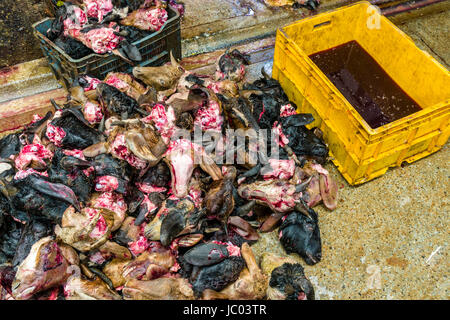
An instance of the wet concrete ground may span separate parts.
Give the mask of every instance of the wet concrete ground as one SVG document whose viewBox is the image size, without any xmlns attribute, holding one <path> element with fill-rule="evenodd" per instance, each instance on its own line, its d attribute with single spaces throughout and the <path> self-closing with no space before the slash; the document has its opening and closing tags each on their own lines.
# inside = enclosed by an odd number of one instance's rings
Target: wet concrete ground
<svg viewBox="0 0 450 320">
<path fill-rule="evenodd" d="M 450 65 L 450 47 L 447 40 L 450 33 L 450 10 L 446 10 L 446 11 L 428 16 L 413 19 L 398 25 L 400 29 L 410 36 L 419 48 L 428 52 L 436 59 L 448 69 Z"/>
<path fill-rule="evenodd" d="M 320 205 L 315 208 L 319 214 L 323 248 L 323 257 L 321 262 L 314 266 L 307 266 L 297 255 L 291 255 L 305 267 L 305 272 L 315 286 L 317 299 L 449 299 L 450 290 L 448 249 L 449 229 L 449 182 L 450 170 L 449 166 L 450 150 L 448 142 L 441 151 L 407 166 L 389 170 L 384 176 L 357 187 L 350 187 L 331 163 L 326 166 L 341 185 L 339 207 L 332 213 Z M 447 44 L 446 36 L 450 22 L 447 12 L 408 21 L 400 26 L 418 45 L 448 67 L 450 49 Z M 269 38 L 238 47 L 244 51 L 251 53 L 252 64 L 248 70 L 248 81 L 259 78 L 261 66 L 270 66 L 273 55 L 274 38 Z M 276 232 L 261 234 L 261 238 L 253 247 L 259 261 L 263 253 L 270 251 L 286 257 Z M 183 66 L 207 74 L 213 70 L 215 60 L 222 51 L 218 51 L 183 60 Z M 32 99 L 34 103 L 47 104 L 49 96 L 62 98 L 63 90 L 56 90 Z M 31 104 L 30 99 L 19 102 L 8 102 L 11 112 Z M 195 26 L 187 14 L 185 24 Z M 232 14 L 225 9 L 217 14 Z"/>
</svg>

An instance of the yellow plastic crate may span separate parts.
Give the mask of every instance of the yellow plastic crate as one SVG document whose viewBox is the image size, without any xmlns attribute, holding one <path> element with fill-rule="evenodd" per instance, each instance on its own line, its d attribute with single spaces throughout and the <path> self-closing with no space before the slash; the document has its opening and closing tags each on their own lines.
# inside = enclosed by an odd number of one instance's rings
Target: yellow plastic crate
<svg viewBox="0 0 450 320">
<path fill-rule="evenodd" d="M 413 41 L 373 7 L 369 2 L 364 1 L 298 21 L 277 30 L 272 77 L 278 80 L 291 101 L 297 104 L 299 112 L 312 113 L 316 120 L 309 127 L 318 127 L 323 131 L 325 140 L 328 144 L 333 161 L 347 181 L 353 185 L 363 183 L 384 174 L 389 167 L 399 166 L 405 161 L 410 163 L 439 150 L 446 142 L 450 134 L 450 72 L 428 54 L 416 47 Z M 422 110 L 373 130 L 319 68 L 310 60 L 309 55 L 332 48 L 353 40 L 357 41 L 398 85 L 414 100 L 418 103 Z"/>
</svg>

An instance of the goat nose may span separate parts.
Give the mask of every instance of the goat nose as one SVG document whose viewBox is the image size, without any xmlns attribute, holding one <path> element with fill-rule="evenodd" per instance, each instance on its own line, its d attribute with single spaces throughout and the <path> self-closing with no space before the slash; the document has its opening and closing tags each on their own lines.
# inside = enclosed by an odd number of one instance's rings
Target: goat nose
<svg viewBox="0 0 450 320">
<path fill-rule="evenodd" d="M 134 68 L 132 72 L 134 76 L 140 75 L 141 71 L 140 68 Z"/>
</svg>

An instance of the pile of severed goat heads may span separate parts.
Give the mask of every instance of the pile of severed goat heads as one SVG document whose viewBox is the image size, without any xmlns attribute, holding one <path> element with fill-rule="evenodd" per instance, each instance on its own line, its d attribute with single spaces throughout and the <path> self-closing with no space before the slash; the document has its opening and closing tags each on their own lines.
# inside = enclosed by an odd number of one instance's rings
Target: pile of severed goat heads
<svg viewBox="0 0 450 320">
<path fill-rule="evenodd" d="M 249 57 L 236 50 L 228 50 L 218 59 L 215 75 L 205 76 L 186 71 L 172 56 L 171 62 L 161 67 L 135 67 L 133 74 L 111 73 L 102 81 L 87 75 L 79 77 L 72 88 L 65 106 L 54 103 L 55 111 L 39 116 L 21 130 L 0 138 L 0 299 L 314 299 L 314 290 L 297 261 L 274 256 L 265 257 L 260 267 L 250 246 L 257 242 L 261 233 L 278 229 L 280 242 L 287 253 L 296 253 L 309 265 L 321 261 L 321 243 L 318 215 L 312 208 L 320 202 L 332 211 L 337 203 L 337 185 L 321 165 L 327 161 L 328 149 L 317 129 L 311 130 L 304 127 L 313 121 L 311 114 L 297 114 L 295 105 L 289 101 L 278 82 L 266 76 L 252 83 L 243 82 Z"/>
<path fill-rule="evenodd" d="M 47 33 L 48 38 L 72 58 L 79 59 L 93 53 L 102 54 L 111 52 L 130 62 L 134 61 L 139 62 L 142 58 L 138 49 L 132 43 L 160 30 L 170 17 L 167 10 L 168 5 L 179 11 L 182 16 L 184 12 L 184 5 L 173 0 L 79 0 L 75 1 L 66 1 L 56 9 L 55 17 Z"/>
</svg>

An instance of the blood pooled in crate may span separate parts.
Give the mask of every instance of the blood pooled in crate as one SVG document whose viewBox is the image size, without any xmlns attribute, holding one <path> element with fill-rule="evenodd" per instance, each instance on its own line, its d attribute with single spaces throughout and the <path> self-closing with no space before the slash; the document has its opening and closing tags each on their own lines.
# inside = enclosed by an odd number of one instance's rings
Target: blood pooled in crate
<svg viewBox="0 0 450 320">
<path fill-rule="evenodd" d="M 310 55 L 311 60 L 317 65 L 363 118 L 368 123 L 370 127 L 374 129 L 404 117 L 421 110 L 420 106 L 399 87 L 394 81 L 368 53 L 355 41 L 351 41 L 333 48 Z"/>
</svg>

